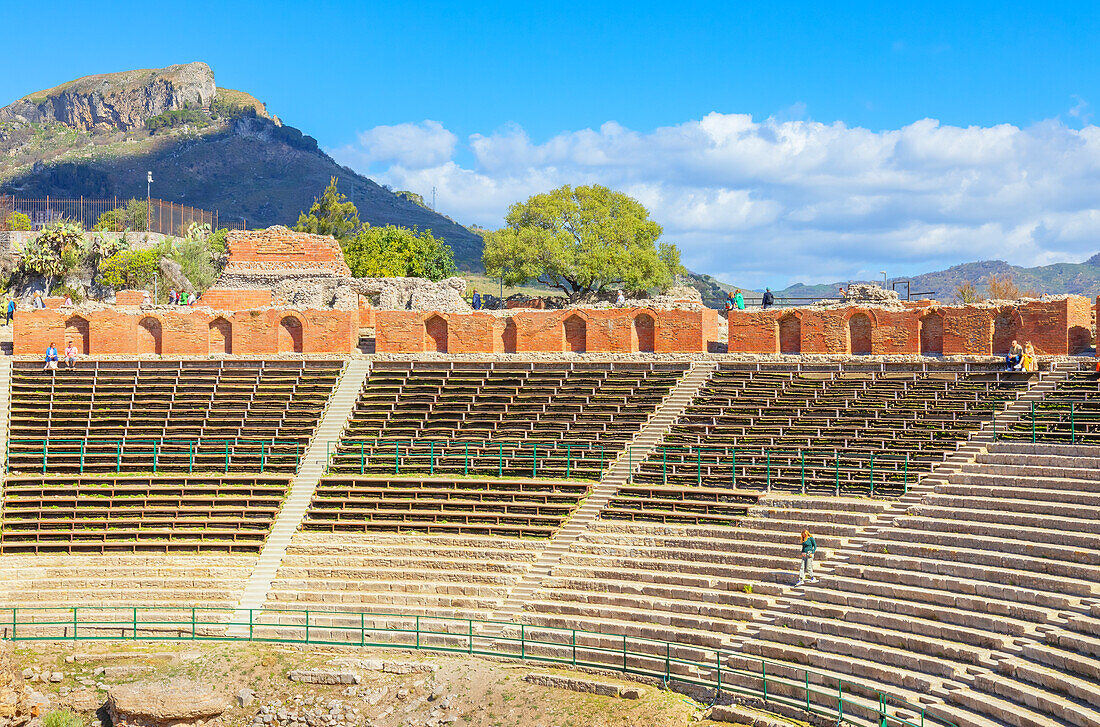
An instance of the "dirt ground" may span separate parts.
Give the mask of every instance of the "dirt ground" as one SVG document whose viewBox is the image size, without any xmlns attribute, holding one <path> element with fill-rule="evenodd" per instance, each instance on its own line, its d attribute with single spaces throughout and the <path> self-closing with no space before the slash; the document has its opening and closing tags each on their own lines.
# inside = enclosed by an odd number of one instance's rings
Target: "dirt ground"
<svg viewBox="0 0 1100 727">
<path fill-rule="evenodd" d="M 351 651 L 264 644 L 79 642 L 19 644 L 14 650 L 16 671 L 30 676 L 29 686 L 50 698 L 47 712 L 64 708 L 81 716 L 89 726 L 101 724 L 95 712 L 105 703 L 110 687 L 135 682 L 155 682 L 185 676 L 224 695 L 231 708 L 209 724 L 218 727 L 259 724 L 262 708 L 276 718 L 280 710 L 292 714 L 308 705 L 339 703 L 345 717 L 339 724 L 360 727 L 406 727 L 429 725 L 508 727 L 677 727 L 681 725 L 721 725 L 702 718 L 704 705 L 682 695 L 643 684 L 641 699 L 600 696 L 527 683 L 523 677 L 530 673 L 551 673 L 637 687 L 637 683 L 543 666 L 463 656 L 364 649 Z M 306 684 L 288 680 L 288 672 L 301 669 L 352 670 L 362 678 L 356 686 Z M 371 659 L 418 662 L 434 665 L 434 673 L 393 674 L 362 667 Z M 254 702 L 238 707 L 236 696 L 246 688 L 255 692 Z M 336 666 L 332 661 L 361 660 L 360 666 Z M 264 727 L 280 727 L 277 719 Z"/>
</svg>

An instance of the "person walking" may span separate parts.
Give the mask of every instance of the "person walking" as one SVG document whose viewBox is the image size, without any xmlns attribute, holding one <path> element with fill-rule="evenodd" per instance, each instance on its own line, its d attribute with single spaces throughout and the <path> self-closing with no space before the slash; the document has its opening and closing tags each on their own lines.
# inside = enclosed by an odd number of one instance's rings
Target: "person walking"
<svg viewBox="0 0 1100 727">
<path fill-rule="evenodd" d="M 745 306 L 744 299 L 740 289 L 737 289 L 734 294 L 734 298 L 733 299 L 735 307 L 739 310 L 744 310 Z"/>
<path fill-rule="evenodd" d="M 58 351 L 54 344 L 52 342 L 47 349 L 45 357 L 45 363 L 44 370 L 48 369 L 57 371 L 58 366 Z"/>
<path fill-rule="evenodd" d="M 815 553 L 817 548 L 816 541 L 808 530 L 803 530 L 801 534 L 801 561 L 798 579 L 796 586 L 800 586 L 807 582 L 816 583 L 817 579 L 813 575 L 813 562 Z"/>
<path fill-rule="evenodd" d="M 771 307 L 774 303 L 774 296 L 770 289 L 771 288 L 766 288 L 762 298 L 762 308 L 766 309 Z"/>
<path fill-rule="evenodd" d="M 10 298 L 7 305 L 7 310 L 6 325 L 11 325 L 14 313 L 16 309 L 16 302 L 14 298 Z"/>
<path fill-rule="evenodd" d="M 75 363 L 78 353 L 77 349 L 74 343 L 70 339 L 65 349 L 65 360 L 67 368 L 71 369 L 75 367 Z"/>
</svg>

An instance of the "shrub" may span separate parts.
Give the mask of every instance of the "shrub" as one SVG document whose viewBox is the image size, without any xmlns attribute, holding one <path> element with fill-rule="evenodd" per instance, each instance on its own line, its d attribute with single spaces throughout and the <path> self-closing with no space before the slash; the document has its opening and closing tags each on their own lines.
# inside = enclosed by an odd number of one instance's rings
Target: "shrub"
<svg viewBox="0 0 1100 727">
<path fill-rule="evenodd" d="M 67 710 L 56 710 L 45 715 L 42 720 L 43 727 L 83 727 L 84 721 L 81 717 Z"/>
<path fill-rule="evenodd" d="M 206 239 L 205 244 L 212 255 L 224 255 L 227 250 L 227 244 L 228 228 L 222 228 L 212 233 Z"/>
<path fill-rule="evenodd" d="M 13 231 L 30 231 L 33 227 L 29 216 L 20 212 L 11 212 L 6 219 L 4 227 L 8 230 Z"/>
<path fill-rule="evenodd" d="M 126 288 L 137 289 L 146 286 L 152 279 L 153 275 L 157 270 L 160 255 L 154 250 L 127 250 L 106 258 L 100 262 L 98 269 L 102 283 L 116 289 Z"/>
<path fill-rule="evenodd" d="M 96 231 L 123 231 L 127 230 L 146 231 L 148 224 L 148 206 L 145 200 L 135 199 L 130 199 L 125 208 L 115 208 L 100 215 L 92 229 Z"/>
<path fill-rule="evenodd" d="M 201 109 L 183 108 L 164 112 L 158 115 L 146 119 L 145 124 L 146 129 L 154 133 L 160 130 L 175 128 L 187 125 L 198 127 L 206 127 L 210 122 L 208 117 Z"/>
</svg>

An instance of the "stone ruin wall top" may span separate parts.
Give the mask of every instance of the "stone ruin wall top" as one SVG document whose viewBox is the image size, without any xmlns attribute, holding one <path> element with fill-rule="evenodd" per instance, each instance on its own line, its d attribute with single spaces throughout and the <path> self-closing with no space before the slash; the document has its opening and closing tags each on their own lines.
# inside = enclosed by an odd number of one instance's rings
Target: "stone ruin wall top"
<svg viewBox="0 0 1100 727">
<path fill-rule="evenodd" d="M 298 232 L 282 226 L 275 226 L 263 230 L 230 232 L 228 236 L 228 247 L 229 259 L 223 273 L 227 275 L 244 274 L 314 271 L 323 272 L 342 277 L 350 277 L 351 273 L 344 259 L 343 253 L 337 241 L 330 236 Z"/>
</svg>

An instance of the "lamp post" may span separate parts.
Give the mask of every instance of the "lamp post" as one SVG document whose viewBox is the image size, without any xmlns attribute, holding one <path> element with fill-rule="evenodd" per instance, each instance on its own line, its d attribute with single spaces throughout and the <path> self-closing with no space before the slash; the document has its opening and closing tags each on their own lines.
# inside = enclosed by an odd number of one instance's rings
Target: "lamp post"
<svg viewBox="0 0 1100 727">
<path fill-rule="evenodd" d="M 150 201 L 151 197 L 150 193 L 151 189 L 151 184 L 153 181 L 153 177 L 151 171 L 147 171 L 147 204 L 146 209 L 147 211 L 146 232 L 148 232 L 151 225 L 151 210 Z"/>
<path fill-rule="evenodd" d="M 882 274 L 884 278 L 884 289 L 889 287 L 888 285 L 887 272 L 885 271 L 880 271 L 880 274 Z"/>
</svg>

